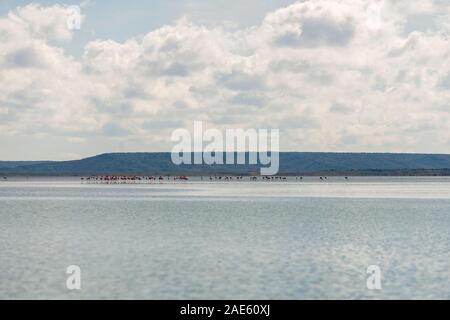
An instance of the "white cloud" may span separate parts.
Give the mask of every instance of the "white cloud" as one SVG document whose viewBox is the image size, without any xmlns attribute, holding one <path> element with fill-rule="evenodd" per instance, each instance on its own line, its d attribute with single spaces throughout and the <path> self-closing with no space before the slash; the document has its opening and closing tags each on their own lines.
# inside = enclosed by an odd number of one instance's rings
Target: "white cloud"
<svg viewBox="0 0 450 320">
<path fill-rule="evenodd" d="M 7 21 L 2 21 L 10 26 L 10 31 L 26 34 L 36 39 L 36 38 L 56 40 L 70 40 L 72 36 L 72 32 L 67 26 L 67 21 L 72 13 L 69 7 L 64 7 L 57 5 L 49 7 L 45 7 L 35 4 L 31 4 L 26 6 L 17 8 L 16 10 L 8 14 Z"/>
<path fill-rule="evenodd" d="M 420 7 L 408 1 L 336 1 L 303 1 L 267 14 L 260 25 L 244 29 L 229 29 L 227 25 L 203 26 L 184 18 L 146 34 L 120 43 L 113 40 L 96 40 L 86 44 L 82 59 L 71 58 L 57 43 L 71 40 L 74 31 L 67 27 L 67 7 L 30 5 L 16 9 L 0 19 L 0 110 L 9 110 L 0 114 L 0 133 L 10 141 L 15 138 L 30 142 L 23 147 L 31 157 L 40 154 L 58 158 L 58 144 L 39 145 L 42 151 L 37 151 L 35 142 L 48 136 L 65 145 L 64 153 L 82 155 L 111 151 L 119 144 L 121 151 L 167 150 L 172 127 L 189 124 L 192 120 L 203 120 L 216 127 L 281 127 L 281 146 L 287 150 L 449 152 L 450 112 L 450 54 L 449 37 L 450 6 L 447 2 L 422 1 Z"/>
<path fill-rule="evenodd" d="M 289 46 L 305 48 L 327 46 L 343 46 L 349 43 L 352 39 L 354 35 L 356 25 L 351 6 L 341 2 L 323 1 L 308 1 L 280 9 L 267 15 L 259 31 L 268 34 L 273 44 L 281 46 Z"/>
</svg>

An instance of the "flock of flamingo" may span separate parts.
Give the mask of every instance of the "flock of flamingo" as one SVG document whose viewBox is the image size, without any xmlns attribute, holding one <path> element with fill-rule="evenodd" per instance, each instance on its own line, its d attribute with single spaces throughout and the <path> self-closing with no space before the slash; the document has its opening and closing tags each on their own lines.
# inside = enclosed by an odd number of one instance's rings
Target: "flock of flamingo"
<svg viewBox="0 0 450 320">
<path fill-rule="evenodd" d="M 186 176 L 139 176 L 133 175 L 129 176 L 125 175 L 108 175 L 100 176 L 92 175 L 94 176 L 82 177 L 80 178 L 82 183 L 122 184 L 129 183 L 150 183 L 168 181 L 187 181 L 190 179 Z M 286 181 L 289 179 L 285 176 L 220 176 L 214 175 L 216 176 L 202 177 L 204 176 L 199 177 L 201 181 L 207 180 L 212 181 L 243 181 L 244 179 L 248 181 L 256 181 L 260 180 L 265 181 Z M 317 178 L 325 182 L 328 178 L 325 176 L 321 176 Z M 295 180 L 303 180 L 303 176 L 295 176 Z M 2 181 L 7 181 L 7 177 L 3 177 Z M 349 178 L 344 176 L 345 180 L 349 180 Z"/>
<path fill-rule="evenodd" d="M 183 181 L 187 181 L 189 177 L 183 176 L 176 176 L 172 177 L 168 176 L 167 177 L 159 176 L 138 176 L 132 175 L 134 176 L 118 175 L 119 176 L 113 175 L 107 175 L 105 176 L 97 176 L 81 177 L 81 182 L 106 183 L 132 183 L 153 182 L 158 181 L 162 182 L 164 180 Z"/>
<path fill-rule="evenodd" d="M 92 175 L 94 176 L 82 177 L 80 178 L 82 183 L 101 183 L 108 184 L 141 183 L 147 183 L 169 181 L 187 181 L 190 179 L 186 176 L 139 176 L 133 175 L 129 176 L 125 175 L 108 175 L 100 176 Z M 285 176 L 218 176 L 213 176 L 206 177 L 200 176 L 201 181 L 207 180 L 212 181 L 243 181 L 245 177 L 249 181 L 256 181 L 260 180 L 265 181 L 286 181 L 289 179 Z M 328 179 L 326 176 L 321 176 L 317 178 L 323 181 Z M 296 176 L 294 180 L 303 180 L 303 176 Z M 7 177 L 3 177 L 2 181 L 7 181 Z M 344 176 L 345 180 L 349 180 L 349 178 Z"/>
<path fill-rule="evenodd" d="M 95 176 L 81 177 L 81 182 L 84 183 L 119 184 L 136 183 L 149 183 L 169 181 L 187 181 L 190 179 L 186 176 L 138 176 L 134 175 L 130 176 L 124 175 L 107 175 L 103 176 Z M 244 180 L 251 181 L 256 181 L 260 180 L 265 181 L 286 181 L 289 179 L 285 176 L 250 176 L 246 177 L 242 176 L 219 176 L 215 175 L 215 176 L 204 177 L 204 176 L 199 177 L 200 181 L 242 181 L 246 178 L 248 178 Z M 296 176 L 294 180 L 303 180 L 303 176 Z M 329 179 L 324 176 L 317 177 L 322 181 Z M 344 178 L 348 181 L 348 176 Z"/>
</svg>

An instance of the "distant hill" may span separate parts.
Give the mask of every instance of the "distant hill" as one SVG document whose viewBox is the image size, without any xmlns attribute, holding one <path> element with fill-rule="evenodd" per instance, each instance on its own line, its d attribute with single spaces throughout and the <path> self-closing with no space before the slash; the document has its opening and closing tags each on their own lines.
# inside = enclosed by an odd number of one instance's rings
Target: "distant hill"
<svg viewBox="0 0 450 320">
<path fill-rule="evenodd" d="M 260 165 L 182 165 L 178 166 L 172 163 L 170 153 L 109 153 L 87 158 L 81 160 L 44 162 L 0 162 L 0 175 L 7 176 L 21 175 L 19 176 L 73 176 L 115 174 L 140 175 L 194 175 L 227 174 L 245 175 L 259 173 Z M 438 154 L 401 154 L 379 153 L 321 153 L 299 152 L 282 152 L 280 156 L 280 175 L 308 175 L 321 174 L 338 175 L 342 174 L 349 175 L 450 175 L 450 155 Z"/>
</svg>

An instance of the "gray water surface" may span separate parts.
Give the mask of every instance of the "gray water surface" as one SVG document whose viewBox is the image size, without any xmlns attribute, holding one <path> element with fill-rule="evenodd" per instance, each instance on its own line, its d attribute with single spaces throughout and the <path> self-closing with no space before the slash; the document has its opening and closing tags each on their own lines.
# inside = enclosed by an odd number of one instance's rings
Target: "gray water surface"
<svg viewBox="0 0 450 320">
<path fill-rule="evenodd" d="M 324 182 L 308 177 L 304 181 L 272 182 L 232 182 L 212 183 L 205 181 L 128 185 L 81 184 L 78 179 L 18 179 L 0 183 L 0 299 L 7 299 L 120 299 L 339 299 L 450 298 L 450 178 L 353 178 L 349 181 L 336 177 Z M 369 291 L 366 286 L 366 268 L 371 265 L 378 265 L 382 272 L 382 290 Z M 82 289 L 70 292 L 66 287 L 66 267 L 77 264 L 81 269 Z"/>
</svg>

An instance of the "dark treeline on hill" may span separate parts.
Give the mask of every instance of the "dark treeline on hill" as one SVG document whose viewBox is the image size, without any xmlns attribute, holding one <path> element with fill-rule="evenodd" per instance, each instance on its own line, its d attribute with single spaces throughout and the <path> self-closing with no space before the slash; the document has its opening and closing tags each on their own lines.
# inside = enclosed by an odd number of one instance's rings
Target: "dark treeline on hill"
<svg viewBox="0 0 450 320">
<path fill-rule="evenodd" d="M 103 175 L 205 175 L 218 174 L 241 175 L 255 175 L 260 173 L 260 165 L 176 165 L 171 162 L 171 153 L 109 153 L 79 160 L 43 162 L 0 162 L 0 174 L 4 176 L 68 176 Z M 428 154 L 401 154 L 379 153 L 319 153 L 297 152 L 281 152 L 279 163 L 279 175 L 432 175 L 450 175 L 450 155 Z M 248 152 L 246 158 L 248 163 Z"/>
</svg>

